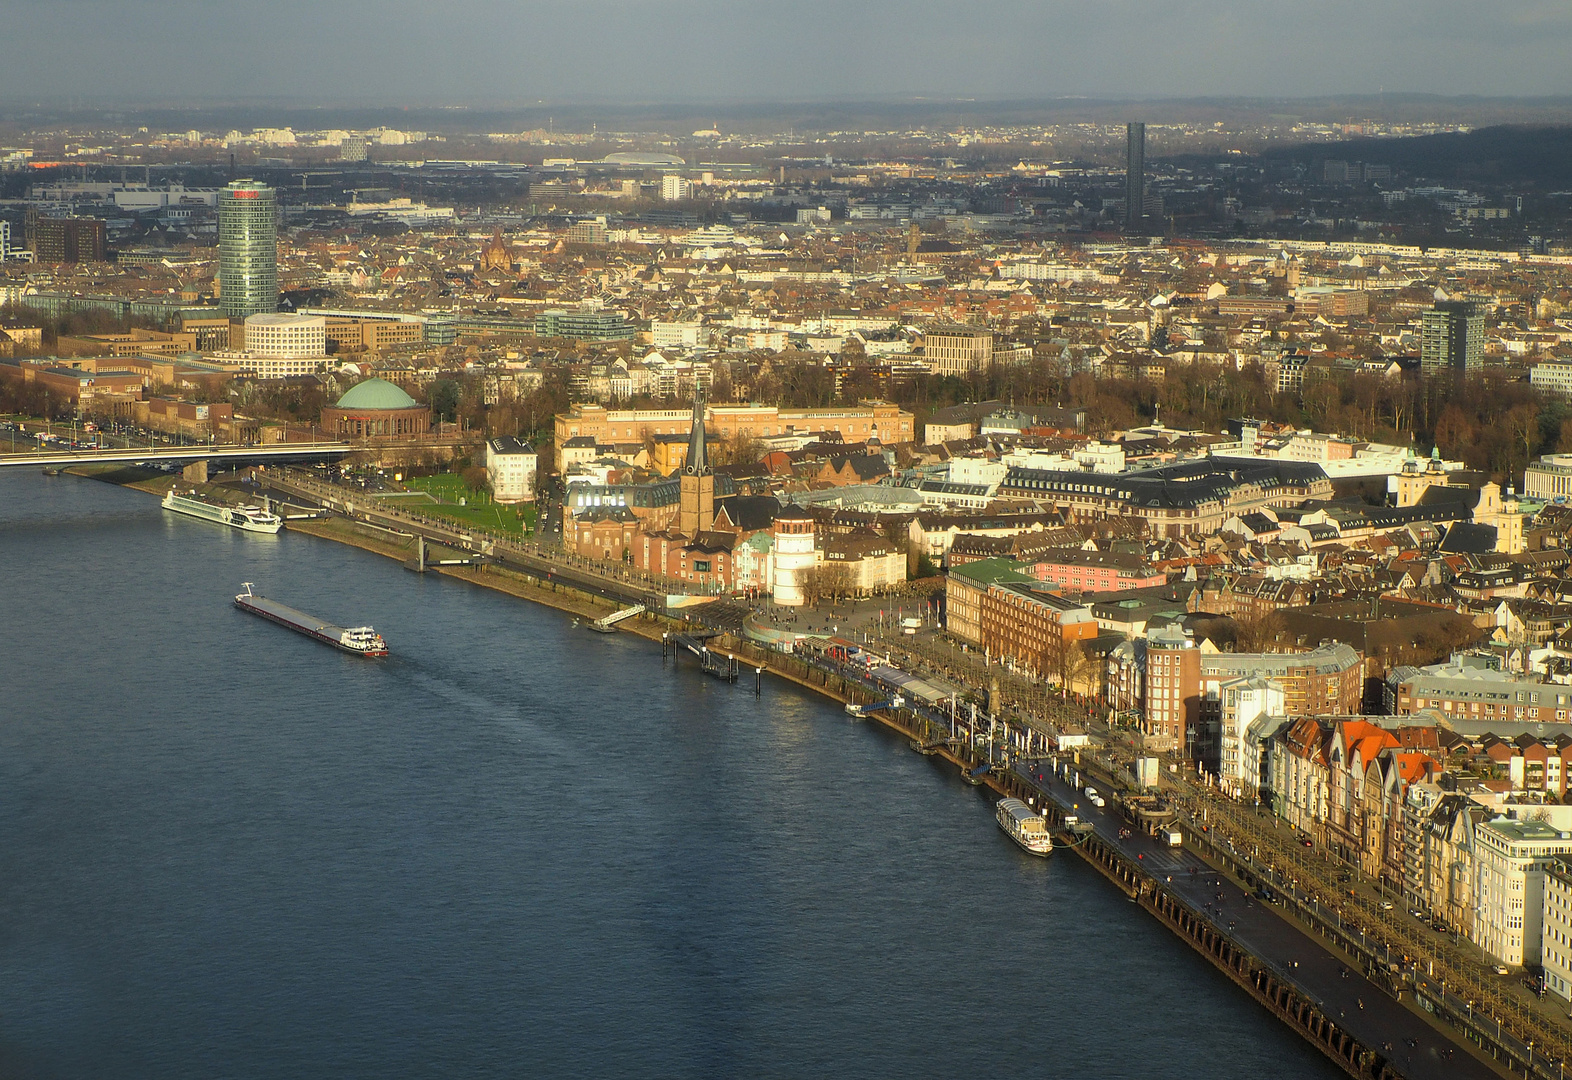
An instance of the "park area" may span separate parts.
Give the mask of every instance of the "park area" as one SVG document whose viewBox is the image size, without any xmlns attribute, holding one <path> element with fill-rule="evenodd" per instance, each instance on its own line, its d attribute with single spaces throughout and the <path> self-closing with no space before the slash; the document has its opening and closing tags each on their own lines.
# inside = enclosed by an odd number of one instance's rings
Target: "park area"
<svg viewBox="0 0 1572 1080">
<path fill-rule="evenodd" d="M 532 534 L 536 521 L 536 510 L 532 504 L 498 504 L 485 489 L 477 490 L 470 487 L 462 475 L 454 473 L 444 473 L 428 476 L 406 478 L 400 486 L 407 492 L 424 494 L 424 499 L 413 494 L 385 496 L 387 501 L 411 512 L 444 518 L 463 525 L 520 536 Z"/>
</svg>

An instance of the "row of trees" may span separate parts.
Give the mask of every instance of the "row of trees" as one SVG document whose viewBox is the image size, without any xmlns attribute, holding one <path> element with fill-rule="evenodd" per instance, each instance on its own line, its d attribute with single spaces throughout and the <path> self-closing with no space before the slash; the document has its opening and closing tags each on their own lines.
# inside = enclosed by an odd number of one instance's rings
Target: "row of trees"
<svg viewBox="0 0 1572 1080">
<path fill-rule="evenodd" d="M 901 380 L 883 379 L 871 364 L 844 374 L 839 395 L 835 393 L 834 374 L 820 363 L 777 364 L 755 386 L 755 399 L 795 407 L 825 406 L 882 395 L 915 412 L 919 428 L 929 414 L 952 405 L 995 399 L 1022 406 L 1067 405 L 1086 408 L 1088 431 L 1106 433 L 1160 420 L 1168 426 L 1218 432 L 1229 419 L 1246 417 L 1400 445 L 1412 444 L 1425 454 L 1434 445 L 1445 455 L 1502 478 L 1520 477 L 1525 464 L 1545 452 L 1572 450 L 1572 409 L 1562 400 L 1541 394 L 1519 375 L 1498 369 L 1462 378 L 1407 373 L 1397 376 L 1312 363 L 1301 392 L 1277 392 L 1261 362 L 1250 362 L 1237 369 L 1209 362 L 1173 366 L 1163 375 L 1147 378 L 1099 377 L 1086 372 L 1068 373 L 1060 362 L 1040 358 L 1028 363 L 996 367 L 962 376 L 919 375 Z"/>
</svg>

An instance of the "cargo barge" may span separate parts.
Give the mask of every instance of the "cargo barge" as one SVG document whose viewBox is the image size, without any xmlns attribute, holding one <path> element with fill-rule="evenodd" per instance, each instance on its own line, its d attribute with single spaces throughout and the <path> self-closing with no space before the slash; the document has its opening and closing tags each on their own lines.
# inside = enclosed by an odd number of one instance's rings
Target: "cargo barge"
<svg viewBox="0 0 1572 1080">
<path fill-rule="evenodd" d="M 389 654 L 383 637 L 370 626 L 346 628 L 329 623 L 288 606 L 255 594 L 252 583 L 243 583 L 244 592 L 235 596 L 235 605 L 242 610 L 252 613 L 351 654 L 369 657 L 383 657 Z"/>
</svg>

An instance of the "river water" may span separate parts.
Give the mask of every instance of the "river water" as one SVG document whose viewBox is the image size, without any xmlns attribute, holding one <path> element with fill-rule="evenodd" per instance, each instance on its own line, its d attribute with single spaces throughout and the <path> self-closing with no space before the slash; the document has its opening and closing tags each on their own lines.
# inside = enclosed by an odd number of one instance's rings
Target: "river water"
<svg viewBox="0 0 1572 1080">
<path fill-rule="evenodd" d="M 779 682 L 730 686 L 664 667 L 657 647 L 630 635 L 594 636 L 549 610 L 308 536 L 250 536 L 163 512 L 152 497 L 105 484 L 21 470 L 0 474 L 0 1077 L 822 1077 L 1334 1077 L 1338 1072 L 1074 857 L 1032 860 L 993 826 L 990 799 L 897 738 Z M 395 654 L 385 662 L 358 660 L 232 608 L 240 583 L 334 621 L 374 623 Z"/>
</svg>

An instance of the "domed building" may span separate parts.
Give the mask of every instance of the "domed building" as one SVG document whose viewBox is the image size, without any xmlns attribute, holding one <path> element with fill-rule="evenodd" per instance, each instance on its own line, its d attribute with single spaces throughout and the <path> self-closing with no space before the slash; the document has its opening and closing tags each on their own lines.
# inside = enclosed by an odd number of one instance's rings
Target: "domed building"
<svg viewBox="0 0 1572 1080">
<path fill-rule="evenodd" d="M 323 428 L 338 439 L 381 439 L 425 436 L 431 432 L 431 408 L 417 402 L 399 387 L 383 379 L 373 378 L 359 383 L 342 395 L 335 405 L 322 409 L 321 423 Z"/>
</svg>

